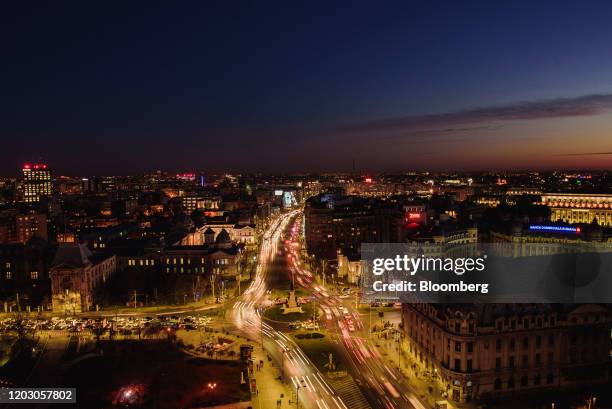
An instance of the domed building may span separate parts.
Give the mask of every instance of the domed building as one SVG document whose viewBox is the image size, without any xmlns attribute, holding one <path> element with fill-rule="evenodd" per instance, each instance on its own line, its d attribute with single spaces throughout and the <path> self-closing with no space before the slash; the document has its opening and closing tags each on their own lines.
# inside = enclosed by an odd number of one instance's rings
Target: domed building
<svg viewBox="0 0 612 409">
<path fill-rule="evenodd" d="M 204 244 L 198 245 L 180 245 L 167 247 L 163 252 L 162 258 L 162 268 L 165 273 L 216 275 L 231 277 L 235 277 L 238 273 L 238 268 L 241 252 L 241 246 L 234 243 L 227 229 L 222 229 L 216 234 L 213 228 L 208 227 L 202 234 L 204 238 Z"/>
</svg>

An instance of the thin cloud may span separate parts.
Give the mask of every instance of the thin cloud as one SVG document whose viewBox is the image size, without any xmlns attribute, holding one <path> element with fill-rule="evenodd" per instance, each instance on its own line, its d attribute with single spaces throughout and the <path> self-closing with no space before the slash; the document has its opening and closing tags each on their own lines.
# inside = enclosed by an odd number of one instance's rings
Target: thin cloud
<svg viewBox="0 0 612 409">
<path fill-rule="evenodd" d="M 612 155 L 612 152 L 590 152 L 586 153 L 573 153 L 559 154 L 556 156 L 589 156 L 608 155 Z"/>
<path fill-rule="evenodd" d="M 473 131 L 477 131 L 487 126 L 466 127 L 465 125 L 488 123 L 502 121 L 517 121 L 586 116 L 598 115 L 612 110 L 612 94 L 596 94 L 570 98 L 563 98 L 522 102 L 504 105 L 469 109 L 445 113 L 382 119 L 353 125 L 338 130 L 342 133 L 357 134 L 393 134 L 402 133 L 406 136 L 415 133 L 447 133 Z"/>
<path fill-rule="evenodd" d="M 389 139 L 404 139 L 408 138 L 416 141 L 417 139 L 448 137 L 455 139 L 464 139 L 468 138 L 469 134 L 473 134 L 481 131 L 502 129 L 504 126 L 500 124 L 496 125 L 490 125 L 466 127 L 454 127 L 435 129 L 425 129 L 396 133 L 384 133 L 383 137 Z M 441 139 L 437 139 L 435 140 L 442 141 Z"/>
</svg>

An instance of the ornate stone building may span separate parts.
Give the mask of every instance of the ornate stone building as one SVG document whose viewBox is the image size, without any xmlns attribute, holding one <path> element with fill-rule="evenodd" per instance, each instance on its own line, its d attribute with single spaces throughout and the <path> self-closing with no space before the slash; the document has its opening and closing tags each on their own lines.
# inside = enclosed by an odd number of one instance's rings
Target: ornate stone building
<svg viewBox="0 0 612 409">
<path fill-rule="evenodd" d="M 440 387 L 448 392 L 449 398 L 463 402 L 477 397 L 498 396 L 523 393 L 536 390 L 562 388 L 579 384 L 587 385 L 608 380 L 611 319 L 610 309 L 604 305 L 516 304 L 452 305 L 447 304 L 403 304 L 402 309 L 403 332 L 410 357 L 432 374 Z"/>
<path fill-rule="evenodd" d="M 542 204 L 547 205 L 551 210 L 551 220 L 556 221 L 560 220 L 569 223 L 590 223 L 595 219 L 599 225 L 608 227 L 612 226 L 612 195 L 600 194 L 584 194 L 562 193 L 547 193 L 542 195 Z"/>
<path fill-rule="evenodd" d="M 71 314 L 91 310 L 94 304 L 94 290 L 116 272 L 116 256 L 105 253 L 92 253 L 84 244 L 66 243 L 59 246 L 50 270 L 51 280 L 52 302 L 53 311 L 62 313 Z"/>
</svg>

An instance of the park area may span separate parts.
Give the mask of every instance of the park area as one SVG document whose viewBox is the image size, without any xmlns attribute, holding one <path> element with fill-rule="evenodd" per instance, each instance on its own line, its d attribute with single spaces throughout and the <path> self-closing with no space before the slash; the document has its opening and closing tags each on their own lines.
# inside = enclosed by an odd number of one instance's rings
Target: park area
<svg viewBox="0 0 612 409">
<path fill-rule="evenodd" d="M 247 382 L 241 385 L 241 371 L 247 372 L 245 366 L 241 361 L 213 360 L 189 355 L 181 350 L 173 343 L 163 340 L 138 341 L 137 340 L 99 342 L 100 355 L 84 356 L 73 363 L 65 374 L 64 384 L 76 387 L 78 392 L 78 401 L 77 406 L 82 408 L 151 407 L 174 409 L 211 406 L 251 400 Z"/>
</svg>

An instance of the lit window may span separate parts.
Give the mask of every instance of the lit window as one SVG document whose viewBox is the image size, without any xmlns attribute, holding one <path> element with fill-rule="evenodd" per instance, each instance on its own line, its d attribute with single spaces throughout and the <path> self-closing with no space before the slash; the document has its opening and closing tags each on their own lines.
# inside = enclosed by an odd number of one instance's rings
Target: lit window
<svg viewBox="0 0 612 409">
<path fill-rule="evenodd" d="M 5 276 L 7 280 L 12 278 L 12 273 L 11 271 L 7 271 L 5 274 Z"/>
<path fill-rule="evenodd" d="M 33 280 L 37 280 L 38 278 L 38 271 L 32 271 L 30 274 L 31 279 Z"/>
</svg>

